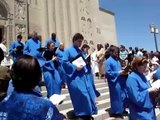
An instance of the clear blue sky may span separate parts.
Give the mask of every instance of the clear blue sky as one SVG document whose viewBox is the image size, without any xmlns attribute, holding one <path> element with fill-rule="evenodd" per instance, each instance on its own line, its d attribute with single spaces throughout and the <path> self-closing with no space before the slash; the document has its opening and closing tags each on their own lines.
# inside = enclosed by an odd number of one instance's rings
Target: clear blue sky
<svg viewBox="0 0 160 120">
<path fill-rule="evenodd" d="M 129 46 L 143 48 L 149 51 L 154 50 L 152 51 L 156 51 L 155 46 L 154 38 L 153 33 L 150 33 L 150 30 L 149 25 L 152 23 L 154 23 L 160 31 L 160 0 L 99 0 L 100 2 L 100 6 L 114 13 L 115 13 L 115 17 L 117 36 L 117 40 L 119 45 L 122 44 L 126 46 L 127 49 Z M 158 49 L 160 52 L 160 32 L 157 36 Z"/>
</svg>

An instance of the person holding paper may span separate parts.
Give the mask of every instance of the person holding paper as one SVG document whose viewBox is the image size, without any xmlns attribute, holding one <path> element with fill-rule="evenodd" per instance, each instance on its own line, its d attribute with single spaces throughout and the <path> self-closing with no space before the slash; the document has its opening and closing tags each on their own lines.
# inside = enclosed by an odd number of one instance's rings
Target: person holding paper
<svg viewBox="0 0 160 120">
<path fill-rule="evenodd" d="M 65 88 L 66 82 L 66 78 L 64 74 L 64 72 L 62 66 L 61 66 L 64 54 L 64 43 L 62 42 L 61 41 L 58 49 L 56 52 L 56 55 L 58 59 L 58 63 L 59 67 L 58 65 L 58 71 L 61 77 L 62 83 L 62 88 Z"/>
<path fill-rule="evenodd" d="M 154 108 L 154 104 L 151 97 L 153 93 L 153 98 L 155 94 L 155 93 L 159 91 L 156 88 L 152 87 L 151 86 L 149 82 L 146 78 L 144 74 L 146 70 L 147 64 L 148 62 L 146 58 L 142 56 L 139 56 L 134 58 L 131 64 L 132 68 L 132 72 L 131 73 L 128 77 L 127 81 L 126 82 L 126 88 L 129 99 L 129 102 L 130 120 L 156 120 L 155 112 Z M 153 99 L 154 101 L 154 98 Z"/>
<path fill-rule="evenodd" d="M 82 52 L 83 55 L 86 60 L 87 63 L 85 67 L 86 67 L 87 71 L 86 74 L 92 85 L 95 93 L 95 98 L 100 96 L 100 94 L 96 89 L 94 81 L 94 75 L 92 71 L 91 65 L 91 61 L 90 56 L 91 58 L 90 53 L 88 56 L 88 51 L 90 48 L 90 46 L 86 44 L 83 44 L 81 48 Z"/>
<path fill-rule="evenodd" d="M 2 101 L 0 103 L 0 119 L 13 120 L 44 120 L 48 119 L 53 120 L 60 120 L 64 119 L 62 115 L 59 112 L 55 105 L 49 100 L 42 97 L 41 95 L 34 91 L 35 85 L 36 87 L 41 80 L 41 69 L 39 64 L 36 58 L 33 57 L 28 55 L 25 55 L 20 57 L 16 60 L 12 66 L 10 76 L 11 74 L 12 82 L 13 80 L 14 91 Z"/>
<path fill-rule="evenodd" d="M 55 52 L 54 51 L 55 45 L 54 47 L 54 42 L 50 41 L 52 42 L 49 42 L 47 46 L 48 50 L 44 52 L 43 56 L 46 60 L 46 62 L 44 66 L 43 67 L 43 72 L 44 82 L 47 89 L 47 97 L 49 98 L 54 94 L 61 94 L 61 91 L 62 81 L 59 74 L 58 69 L 59 65 L 58 64 L 58 60 Z"/>
<path fill-rule="evenodd" d="M 95 102 L 94 91 L 91 83 L 87 76 L 84 68 L 82 67 L 85 65 L 83 61 L 84 61 L 82 57 L 82 52 L 80 48 L 83 40 L 84 39 L 81 33 L 76 33 L 73 37 L 72 39 L 73 45 L 72 45 L 65 49 L 65 53 L 63 59 L 62 64 L 66 77 L 66 81 L 70 95 L 74 110 L 75 116 L 77 116 L 76 120 L 77 119 L 83 119 L 81 120 L 91 119 L 92 115 L 97 113 L 97 107 Z M 74 60 L 75 62 L 77 57 L 78 60 L 77 61 L 80 61 L 80 63 L 76 65 L 74 64 L 73 63 Z"/>
<path fill-rule="evenodd" d="M 126 78 L 127 77 L 123 76 L 127 74 L 127 71 L 123 70 L 119 60 L 119 48 L 116 46 L 111 46 L 109 49 L 110 53 L 111 53 L 109 58 L 105 60 L 105 73 L 109 88 L 110 95 L 111 109 L 111 116 L 119 118 L 123 118 L 124 117 L 122 116 L 127 114 L 127 111 L 125 111 L 126 103 L 126 95 L 124 87 L 125 85 Z"/>
</svg>

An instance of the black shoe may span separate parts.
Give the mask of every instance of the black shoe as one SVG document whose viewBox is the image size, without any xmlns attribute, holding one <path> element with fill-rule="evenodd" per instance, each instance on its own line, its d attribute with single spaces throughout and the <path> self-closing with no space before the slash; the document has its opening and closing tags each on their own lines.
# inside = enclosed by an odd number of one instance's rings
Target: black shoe
<svg viewBox="0 0 160 120">
<path fill-rule="evenodd" d="M 128 112 L 124 110 L 123 115 L 124 116 L 128 116 L 129 113 Z"/>
<path fill-rule="evenodd" d="M 95 93 L 97 98 L 98 97 L 101 95 L 100 92 L 96 90 Z"/>
<path fill-rule="evenodd" d="M 99 73 L 98 72 L 94 74 L 96 75 L 94 76 L 99 77 Z"/>
</svg>

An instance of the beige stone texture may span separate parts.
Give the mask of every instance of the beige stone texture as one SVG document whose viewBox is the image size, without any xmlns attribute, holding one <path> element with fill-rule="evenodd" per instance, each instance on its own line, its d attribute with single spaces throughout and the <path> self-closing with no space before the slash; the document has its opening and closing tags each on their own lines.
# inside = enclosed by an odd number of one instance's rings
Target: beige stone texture
<svg viewBox="0 0 160 120">
<path fill-rule="evenodd" d="M 16 39 L 17 34 L 23 34 L 23 41 L 26 42 L 28 34 L 34 32 L 32 31 L 37 31 L 42 37 L 42 45 L 44 45 L 46 39 L 50 37 L 51 33 L 54 32 L 57 34 L 57 39 L 65 43 L 65 47 L 69 46 L 72 42 L 72 36 L 78 32 L 82 33 L 85 39 L 85 43 L 89 44 L 91 46 L 95 47 L 97 43 L 103 43 L 103 44 L 107 42 L 112 44 L 117 45 L 117 38 L 116 33 L 115 18 L 114 13 L 104 9 L 100 8 L 98 0 L 0 0 L 0 37 L 6 38 L 8 40 L 7 47 L 9 47 L 9 44 Z"/>
</svg>

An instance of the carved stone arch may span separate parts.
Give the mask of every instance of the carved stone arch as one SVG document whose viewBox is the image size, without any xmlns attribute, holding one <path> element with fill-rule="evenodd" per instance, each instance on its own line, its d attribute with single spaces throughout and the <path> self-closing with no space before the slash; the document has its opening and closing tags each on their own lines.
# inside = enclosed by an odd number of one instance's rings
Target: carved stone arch
<svg viewBox="0 0 160 120">
<path fill-rule="evenodd" d="M 94 45 L 94 41 L 90 40 L 89 43 L 90 45 Z"/>
<path fill-rule="evenodd" d="M 0 18 L 2 18 L 7 19 L 10 11 L 9 7 L 5 0 L 0 0 Z"/>
<path fill-rule="evenodd" d="M 87 22 L 93 23 L 92 22 L 90 18 L 89 19 L 88 17 Z"/>
<path fill-rule="evenodd" d="M 83 44 L 87 44 L 88 46 L 88 42 L 89 41 L 85 40 L 84 39 Z"/>
<path fill-rule="evenodd" d="M 86 20 L 84 16 L 83 17 L 82 15 L 81 20 L 86 21 Z"/>
</svg>

